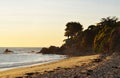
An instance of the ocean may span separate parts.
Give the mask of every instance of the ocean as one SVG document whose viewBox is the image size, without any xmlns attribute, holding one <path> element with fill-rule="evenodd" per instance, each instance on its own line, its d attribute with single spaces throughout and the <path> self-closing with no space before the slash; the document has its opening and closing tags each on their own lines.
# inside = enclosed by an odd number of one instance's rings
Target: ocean
<svg viewBox="0 0 120 78">
<path fill-rule="evenodd" d="M 21 67 L 25 67 L 35 65 L 48 63 L 53 62 L 66 58 L 66 56 L 64 55 L 47 54 L 42 55 L 44 54 L 37 54 L 37 52 L 40 52 L 41 48 L 20 48 L 22 47 L 18 48 L 6 48 L 4 47 L 5 48 L 0 48 L 0 71 L 2 71 L 12 69 Z M 12 51 L 14 52 L 9 54 L 4 54 L 4 51 L 7 49 L 8 49 Z"/>
</svg>

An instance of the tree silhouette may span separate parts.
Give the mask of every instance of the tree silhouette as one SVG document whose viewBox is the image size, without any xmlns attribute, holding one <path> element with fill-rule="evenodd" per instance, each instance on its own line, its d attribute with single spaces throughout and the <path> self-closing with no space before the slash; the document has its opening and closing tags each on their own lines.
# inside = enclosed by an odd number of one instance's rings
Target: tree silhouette
<svg viewBox="0 0 120 78">
<path fill-rule="evenodd" d="M 108 17 L 106 18 L 102 18 L 101 22 L 98 24 L 99 29 L 100 27 L 99 32 L 96 36 L 94 42 L 94 48 L 96 52 L 108 52 L 112 51 L 112 50 L 114 46 L 111 44 L 116 43 L 120 42 L 119 41 L 119 38 L 118 37 L 119 35 L 117 32 L 116 29 L 118 29 L 120 26 L 118 19 L 119 18 L 114 17 L 110 18 L 112 17 Z M 116 33 L 118 34 L 117 36 L 115 33 Z M 114 44 L 117 45 L 119 44 Z"/>
<path fill-rule="evenodd" d="M 97 27 L 94 25 L 90 25 L 88 28 L 88 30 L 93 30 Z"/>
<path fill-rule="evenodd" d="M 66 25 L 65 34 L 68 38 L 64 40 L 65 42 L 64 46 L 62 46 L 68 49 L 74 48 L 78 50 L 80 51 L 78 52 L 93 52 L 93 51 L 98 53 L 99 52 L 103 52 L 101 53 L 105 52 L 116 51 L 120 51 L 119 47 L 120 47 L 120 21 L 118 21 L 118 18 L 114 17 L 109 17 L 105 18 L 102 18 L 100 22 L 96 25 L 92 25 L 88 26 L 89 27 L 85 30 L 83 30 L 82 25 L 78 22 L 68 22 Z M 74 55 L 74 52 L 73 53 Z"/>
<path fill-rule="evenodd" d="M 69 40 L 69 36 L 70 38 L 74 38 L 78 33 L 78 32 L 83 30 L 82 25 L 78 22 L 68 22 L 66 25 L 66 27 L 65 32 L 66 30 L 65 35 L 66 36 L 67 36 Z"/>
<path fill-rule="evenodd" d="M 105 27 L 105 26 L 109 27 L 113 27 L 117 26 L 118 18 L 114 17 L 110 18 L 112 17 L 108 17 L 106 18 L 102 18 L 100 24 L 99 22 L 100 26 Z"/>
</svg>

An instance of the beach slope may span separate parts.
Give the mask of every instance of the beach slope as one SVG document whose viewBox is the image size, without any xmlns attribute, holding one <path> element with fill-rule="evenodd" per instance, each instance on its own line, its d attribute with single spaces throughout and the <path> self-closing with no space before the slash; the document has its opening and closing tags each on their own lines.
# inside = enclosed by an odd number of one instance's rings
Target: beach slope
<svg viewBox="0 0 120 78">
<path fill-rule="evenodd" d="M 120 76 L 120 54 L 116 53 L 114 53 L 110 55 L 98 55 L 100 54 L 95 55 L 83 56 L 75 57 L 71 57 L 66 59 L 51 63 L 40 65 L 36 65 L 34 66 L 21 68 L 9 70 L 7 71 L 0 72 L 0 78 L 119 78 Z"/>
<path fill-rule="evenodd" d="M 76 66 L 80 66 L 84 64 L 86 64 L 90 62 L 91 62 L 91 60 L 96 58 L 100 55 L 93 55 L 89 56 L 85 56 L 73 57 L 62 60 L 55 62 L 41 65 L 37 65 L 29 67 L 26 67 L 14 69 L 9 70 L 0 72 L 0 78 L 11 78 L 27 76 L 26 75 L 26 73 L 30 74 L 29 73 L 33 74 L 31 73 L 36 73 L 43 74 L 47 72 L 54 71 L 55 69 L 62 68 L 72 68 Z"/>
</svg>

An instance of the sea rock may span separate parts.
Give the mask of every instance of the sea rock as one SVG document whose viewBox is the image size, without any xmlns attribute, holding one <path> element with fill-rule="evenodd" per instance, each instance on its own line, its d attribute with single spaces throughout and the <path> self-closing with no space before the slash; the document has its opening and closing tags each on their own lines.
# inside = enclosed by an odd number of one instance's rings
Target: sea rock
<svg viewBox="0 0 120 78">
<path fill-rule="evenodd" d="M 43 53 L 44 54 L 48 53 L 48 48 L 41 48 L 43 49 L 39 52 L 37 53 Z"/>
<path fill-rule="evenodd" d="M 27 52 L 30 53 L 37 53 L 34 51 L 30 51 L 32 52 Z"/>
<path fill-rule="evenodd" d="M 8 49 L 7 48 L 4 52 L 4 54 L 9 54 L 14 52 Z"/>
<path fill-rule="evenodd" d="M 39 52 L 37 53 L 48 54 L 62 54 L 62 52 L 60 48 L 55 46 L 51 46 L 48 48 L 41 48 L 43 49 Z"/>
</svg>

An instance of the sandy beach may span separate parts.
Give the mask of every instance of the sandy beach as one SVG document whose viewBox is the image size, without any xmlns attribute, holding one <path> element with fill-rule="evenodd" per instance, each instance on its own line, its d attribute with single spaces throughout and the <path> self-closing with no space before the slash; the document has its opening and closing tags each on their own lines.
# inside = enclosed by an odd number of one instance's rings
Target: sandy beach
<svg viewBox="0 0 120 78">
<path fill-rule="evenodd" d="M 80 66 L 86 63 L 88 63 L 93 59 L 97 58 L 99 55 L 93 55 L 91 56 L 85 56 L 75 57 L 69 58 L 62 60 L 61 60 L 57 62 L 51 63 L 40 65 L 33 66 L 29 67 L 20 68 L 4 71 L 0 72 L 0 78 L 12 78 L 24 76 L 26 73 L 37 73 L 42 74 L 46 72 L 53 71 L 55 70 L 53 69 L 62 68 L 71 68 L 76 66 Z"/>
<path fill-rule="evenodd" d="M 91 55 L 87 56 L 71 57 L 66 59 L 51 63 L 41 65 L 37 65 L 29 67 L 19 68 L 5 71 L 1 72 L 0 73 L 0 78 L 116 78 L 120 77 L 120 59 L 119 61 L 120 57 L 118 56 L 117 58 L 116 54 L 113 55 L 100 58 L 100 55 Z M 115 59 L 112 58 L 115 57 Z"/>
</svg>

